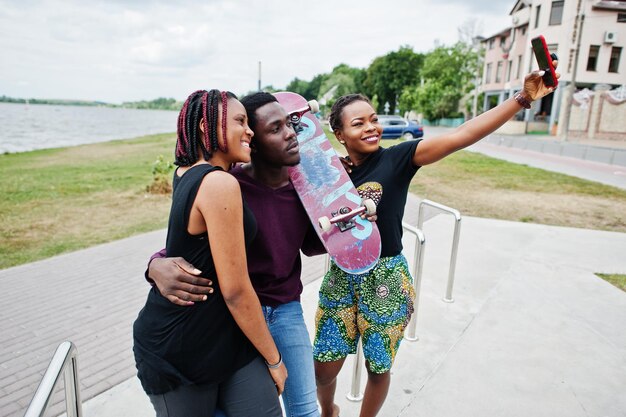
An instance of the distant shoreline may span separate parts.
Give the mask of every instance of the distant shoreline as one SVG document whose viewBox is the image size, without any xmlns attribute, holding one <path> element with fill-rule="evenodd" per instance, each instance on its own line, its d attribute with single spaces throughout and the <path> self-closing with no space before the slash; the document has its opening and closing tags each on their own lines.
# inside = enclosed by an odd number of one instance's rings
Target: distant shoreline
<svg viewBox="0 0 626 417">
<path fill-rule="evenodd" d="M 61 105 L 49 103 L 32 105 L 23 103 L 12 103 L 0 102 L 0 153 L 16 153 L 40 149 L 45 149 L 108 141 L 123 138 L 131 138 L 151 134 L 176 131 L 178 112 L 164 109 L 149 109 L 106 106 L 72 105 L 68 103 Z"/>
<path fill-rule="evenodd" d="M 123 108 L 157 110 L 179 111 L 182 107 L 183 102 L 179 102 L 172 98 L 159 98 L 148 101 L 125 102 L 121 104 L 108 103 L 100 101 L 61 99 L 55 99 L 15 98 L 2 95 L 0 98 L 0 103 L 5 103 L 33 105 L 55 105 L 78 106 L 100 107 Z"/>
</svg>

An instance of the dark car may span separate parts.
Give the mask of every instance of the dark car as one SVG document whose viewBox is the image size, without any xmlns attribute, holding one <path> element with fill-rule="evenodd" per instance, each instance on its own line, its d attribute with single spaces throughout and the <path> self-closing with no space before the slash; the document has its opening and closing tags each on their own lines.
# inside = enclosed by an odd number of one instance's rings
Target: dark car
<svg viewBox="0 0 626 417">
<path fill-rule="evenodd" d="M 405 139 L 413 139 L 423 137 L 423 129 L 421 125 L 414 121 L 408 121 L 399 116 L 379 115 L 379 121 L 383 128 L 382 139 L 389 139 L 402 137 Z"/>
</svg>

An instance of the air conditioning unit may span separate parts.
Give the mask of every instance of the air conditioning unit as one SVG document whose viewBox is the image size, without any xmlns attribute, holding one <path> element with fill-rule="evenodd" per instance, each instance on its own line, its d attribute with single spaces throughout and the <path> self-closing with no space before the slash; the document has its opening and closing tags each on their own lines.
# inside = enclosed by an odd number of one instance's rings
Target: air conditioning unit
<svg viewBox="0 0 626 417">
<path fill-rule="evenodd" d="M 604 35 L 604 43 L 608 43 L 611 44 L 616 42 L 617 40 L 617 33 L 615 32 L 606 31 Z"/>
</svg>

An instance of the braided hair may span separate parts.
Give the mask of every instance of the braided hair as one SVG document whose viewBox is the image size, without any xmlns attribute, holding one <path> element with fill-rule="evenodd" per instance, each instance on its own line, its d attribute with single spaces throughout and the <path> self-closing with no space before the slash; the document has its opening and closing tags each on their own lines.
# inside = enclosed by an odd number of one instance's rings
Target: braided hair
<svg viewBox="0 0 626 417">
<path fill-rule="evenodd" d="M 256 115 L 256 110 L 265 105 L 274 102 L 278 101 L 275 96 L 269 93 L 265 92 L 257 92 L 246 96 L 241 99 L 240 101 L 244 107 L 247 113 L 248 119 L 248 124 L 252 131 L 256 131 L 256 126 L 258 121 Z"/>
<path fill-rule="evenodd" d="M 343 126 L 342 120 L 343 110 L 345 107 L 357 101 L 362 101 L 366 102 L 371 105 L 370 100 L 365 96 L 361 94 L 349 94 L 341 97 L 333 104 L 331 110 L 329 118 L 329 123 L 333 131 L 335 131 L 342 128 Z"/>
<path fill-rule="evenodd" d="M 179 166 L 191 166 L 200 159 L 199 150 L 202 154 L 202 158 L 207 161 L 217 149 L 228 152 L 226 137 L 227 113 L 227 102 L 229 98 L 237 98 L 233 93 L 214 89 L 209 91 L 199 90 L 192 93 L 185 102 L 178 117 L 177 136 L 177 141 L 175 153 L 175 164 Z M 218 111 L 220 104 L 222 109 L 221 131 L 223 144 L 218 141 Z M 202 122 L 202 131 L 199 127 Z"/>
</svg>

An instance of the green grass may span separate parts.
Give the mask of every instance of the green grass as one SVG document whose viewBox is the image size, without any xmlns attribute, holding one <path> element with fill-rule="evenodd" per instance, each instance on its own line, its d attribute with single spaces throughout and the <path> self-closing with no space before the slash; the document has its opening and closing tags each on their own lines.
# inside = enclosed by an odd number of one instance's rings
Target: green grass
<svg viewBox="0 0 626 417">
<path fill-rule="evenodd" d="M 432 165 L 421 168 L 411 184 L 410 191 L 420 196 L 455 208 L 465 215 L 564 226 L 626 232 L 626 191 L 618 188 L 558 173 L 507 162 L 475 153 L 460 151 Z"/>
<path fill-rule="evenodd" d="M 623 291 L 626 291 L 626 275 L 622 274 L 610 274 L 596 273 L 596 275 L 610 283 Z"/>
<path fill-rule="evenodd" d="M 0 201 L 0 269 L 165 227 L 170 205 L 170 196 L 149 194 L 145 189 L 152 181 L 152 165 L 159 155 L 164 155 L 166 160 L 172 160 L 175 141 L 173 134 L 140 137 L 136 139 L 24 153 L 0 155 L 0 192 L 3 197 Z M 464 215 L 528 222 L 626 232 L 626 191 L 592 182 L 461 151 L 433 165 L 419 169 L 410 190 L 418 195 L 458 209 Z M 327 132 L 335 148 L 341 153 L 346 153 L 331 133 Z M 403 140 L 382 140 L 382 146 L 390 146 Z"/>
<path fill-rule="evenodd" d="M 4 268 L 144 232 L 165 226 L 169 207 L 169 196 L 147 194 L 145 190 L 152 180 L 152 165 L 160 153 L 172 159 L 175 140 L 173 134 L 144 136 L 138 139 L 20 153 L 0 155 L 0 192 L 4 197 L 0 202 L 0 268 Z"/>
</svg>

